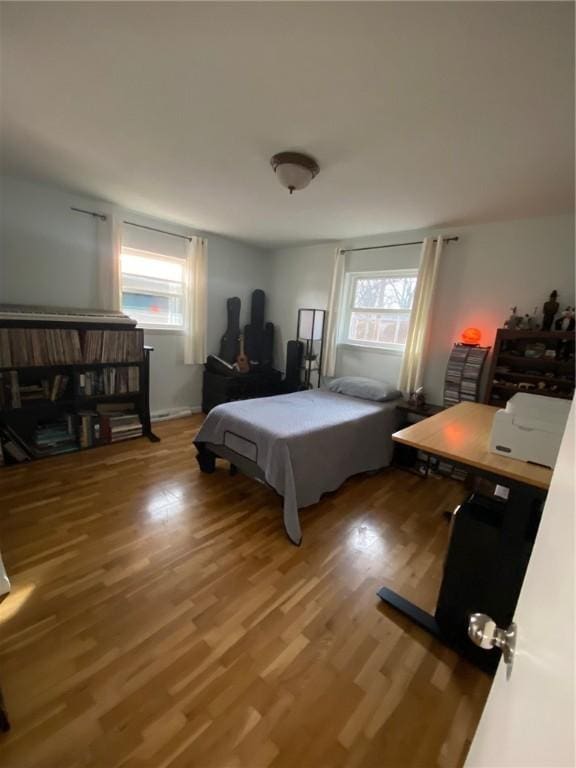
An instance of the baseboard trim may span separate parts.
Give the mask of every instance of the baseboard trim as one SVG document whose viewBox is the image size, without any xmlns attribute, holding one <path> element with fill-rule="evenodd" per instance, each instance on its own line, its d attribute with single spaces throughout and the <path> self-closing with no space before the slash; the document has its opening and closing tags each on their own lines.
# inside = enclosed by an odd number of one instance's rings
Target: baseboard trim
<svg viewBox="0 0 576 768">
<path fill-rule="evenodd" d="M 157 412 L 151 414 L 151 419 L 152 423 L 160 422 L 175 419 L 181 418 L 202 412 L 201 405 L 185 408 L 169 409 Z"/>
</svg>

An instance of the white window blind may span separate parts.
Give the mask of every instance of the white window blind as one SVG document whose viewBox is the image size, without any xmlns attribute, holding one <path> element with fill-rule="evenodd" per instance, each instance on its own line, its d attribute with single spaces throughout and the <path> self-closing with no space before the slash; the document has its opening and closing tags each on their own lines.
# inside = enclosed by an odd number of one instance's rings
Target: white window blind
<svg viewBox="0 0 576 768">
<path fill-rule="evenodd" d="M 122 310 L 131 317 L 137 320 L 140 327 L 155 329 L 184 329 L 185 305 L 184 274 L 185 260 L 178 258 L 131 248 L 123 247 L 121 254 Z"/>
</svg>

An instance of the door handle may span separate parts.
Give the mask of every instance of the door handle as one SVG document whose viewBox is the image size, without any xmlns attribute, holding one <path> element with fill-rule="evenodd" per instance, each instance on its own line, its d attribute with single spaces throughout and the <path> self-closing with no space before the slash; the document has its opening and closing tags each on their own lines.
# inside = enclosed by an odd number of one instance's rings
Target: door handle
<svg viewBox="0 0 576 768">
<path fill-rule="evenodd" d="M 471 641 L 482 649 L 489 650 L 493 648 L 501 649 L 504 661 L 507 665 L 511 665 L 513 660 L 515 649 L 517 633 L 517 627 L 513 621 L 507 629 L 499 628 L 489 615 L 481 613 L 474 613 L 470 615 L 468 629 L 468 635 Z"/>
</svg>

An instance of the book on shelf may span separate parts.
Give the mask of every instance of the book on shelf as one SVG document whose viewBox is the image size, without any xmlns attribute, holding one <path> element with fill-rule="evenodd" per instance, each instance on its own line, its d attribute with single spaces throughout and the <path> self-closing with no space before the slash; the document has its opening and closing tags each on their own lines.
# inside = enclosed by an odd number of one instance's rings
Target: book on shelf
<svg viewBox="0 0 576 768">
<path fill-rule="evenodd" d="M 55 421 L 50 422 L 37 425 L 34 433 L 33 444 L 34 453 L 36 457 L 66 453 L 77 451 L 79 447 L 76 434 L 75 418 L 73 414 L 68 414 Z"/>
<path fill-rule="evenodd" d="M 110 437 L 110 442 L 114 443 L 123 440 L 143 435 L 143 429 L 140 418 L 137 414 L 122 415 L 103 417 L 109 419 Z"/>
<path fill-rule="evenodd" d="M 20 389 L 18 375 L 18 371 L 8 371 L 6 372 L 0 372 L 0 410 L 11 408 L 17 408 L 21 407 Z"/>
<path fill-rule="evenodd" d="M 62 397 L 68 385 L 69 377 L 62 374 L 56 374 L 52 378 L 44 377 L 37 379 L 34 383 L 22 384 L 17 370 L 0 372 L 0 410 L 21 408 L 24 403 L 49 400 L 56 401 Z"/>
<path fill-rule="evenodd" d="M 96 411 L 80 411 L 78 414 L 78 437 L 81 448 L 87 448 L 107 442 L 103 433 L 100 416 Z"/>
<path fill-rule="evenodd" d="M 121 394 L 138 393 L 140 389 L 140 368 L 137 366 L 129 366 L 127 367 L 115 367 L 105 368 L 98 370 L 87 370 L 79 375 L 78 386 L 79 394 L 86 396 L 108 395 Z"/>
<path fill-rule="evenodd" d="M 108 404 L 99 404 L 96 409 L 100 416 L 103 434 L 107 437 L 108 441 L 112 443 L 143 435 L 143 428 L 139 414 L 135 411 L 133 403 L 125 404 L 112 403 Z M 131 408 L 125 408 L 127 404 Z"/>
<path fill-rule="evenodd" d="M 53 379 L 51 388 L 50 389 L 50 400 L 55 401 L 60 399 L 64 394 L 68 386 L 69 376 L 61 374 L 56 374 Z"/>
<path fill-rule="evenodd" d="M 0 428 L 0 442 L 2 442 L 5 455 L 9 456 L 19 463 L 29 461 L 34 455 L 33 449 L 23 440 L 17 432 L 7 425 L 2 425 Z"/>
<path fill-rule="evenodd" d="M 9 438 L 5 438 L 3 441 L 3 450 L 7 456 L 9 456 L 18 463 L 26 462 L 31 460 L 31 456 L 27 453 L 14 441 Z"/>
</svg>

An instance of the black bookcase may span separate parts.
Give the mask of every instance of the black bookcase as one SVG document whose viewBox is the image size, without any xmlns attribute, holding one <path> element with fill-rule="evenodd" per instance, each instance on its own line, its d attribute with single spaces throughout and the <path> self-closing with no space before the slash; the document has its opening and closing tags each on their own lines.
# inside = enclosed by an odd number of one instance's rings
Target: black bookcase
<svg viewBox="0 0 576 768">
<path fill-rule="evenodd" d="M 152 431 L 150 412 L 150 355 L 154 348 L 143 345 L 142 329 L 112 323 L 2 320 L 0 324 L 0 342 L 16 353 L 8 366 L 0 348 L 0 464 L 12 464 L 76 451 L 143 436 L 154 442 L 159 440 Z M 74 356 L 74 361 L 54 362 L 59 358 L 66 359 L 66 355 L 55 342 L 50 341 L 50 363 L 39 364 L 43 352 L 36 343 L 37 337 L 44 343 L 47 336 L 27 334 L 27 348 L 32 355 L 27 360 L 19 345 L 22 337 L 14 336 L 13 331 L 29 331 L 63 330 L 77 332 L 79 347 Z M 122 361 L 107 359 L 95 362 L 92 355 L 88 363 L 85 358 L 87 334 L 94 331 L 109 332 L 108 338 L 113 346 L 117 332 L 136 335 L 122 338 L 129 340 Z M 66 429 L 70 438 L 65 440 L 62 436 Z M 60 438 L 51 440 L 51 434 L 59 434 Z"/>
</svg>

